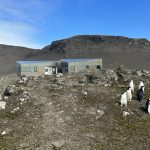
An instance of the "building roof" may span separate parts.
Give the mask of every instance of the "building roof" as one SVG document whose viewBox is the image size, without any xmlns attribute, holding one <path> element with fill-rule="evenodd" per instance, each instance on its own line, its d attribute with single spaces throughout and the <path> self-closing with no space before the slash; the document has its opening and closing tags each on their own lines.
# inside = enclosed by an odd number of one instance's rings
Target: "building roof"
<svg viewBox="0 0 150 150">
<path fill-rule="evenodd" d="M 81 62 L 86 61 L 95 60 L 97 60 L 93 58 L 89 58 L 87 59 L 61 59 L 61 61 L 68 62 Z"/>
<path fill-rule="evenodd" d="M 44 63 L 51 62 L 49 61 L 17 61 L 17 63 L 22 64 L 31 64 Z"/>
</svg>

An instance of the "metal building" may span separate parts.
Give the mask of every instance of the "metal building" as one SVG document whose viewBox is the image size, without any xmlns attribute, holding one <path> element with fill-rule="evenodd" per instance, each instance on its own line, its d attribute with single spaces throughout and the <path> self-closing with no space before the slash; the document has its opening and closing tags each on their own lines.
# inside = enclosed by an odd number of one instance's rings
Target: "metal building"
<svg viewBox="0 0 150 150">
<path fill-rule="evenodd" d="M 62 73 L 75 73 L 84 71 L 89 70 L 101 70 L 102 68 L 102 59 L 62 59 L 61 62 Z"/>
<path fill-rule="evenodd" d="M 17 76 L 24 76 L 22 75 L 29 76 L 34 76 L 49 75 L 57 74 L 58 67 L 60 66 L 60 62 L 58 61 L 18 61 L 16 62 Z"/>
<path fill-rule="evenodd" d="M 16 64 L 17 72 L 17 76 L 24 76 L 22 75 L 29 76 L 33 76 L 50 75 L 55 75 L 60 72 L 65 73 L 75 73 L 84 71 L 89 70 L 101 70 L 102 68 L 102 59 L 63 59 L 59 61 L 17 61 Z"/>
</svg>

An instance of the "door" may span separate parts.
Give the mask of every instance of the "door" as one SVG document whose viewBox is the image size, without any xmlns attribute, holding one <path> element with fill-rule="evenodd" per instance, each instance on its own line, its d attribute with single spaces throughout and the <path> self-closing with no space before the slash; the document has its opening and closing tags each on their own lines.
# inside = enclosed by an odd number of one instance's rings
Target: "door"
<svg viewBox="0 0 150 150">
<path fill-rule="evenodd" d="M 53 75 L 53 71 L 52 67 L 45 67 L 45 75 Z"/>
</svg>

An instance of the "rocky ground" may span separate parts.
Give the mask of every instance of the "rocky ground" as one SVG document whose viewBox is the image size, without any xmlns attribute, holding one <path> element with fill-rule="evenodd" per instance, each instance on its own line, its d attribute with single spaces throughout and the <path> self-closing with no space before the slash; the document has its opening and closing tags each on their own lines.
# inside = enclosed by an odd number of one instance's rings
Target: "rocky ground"
<svg viewBox="0 0 150 150">
<path fill-rule="evenodd" d="M 16 80 L 15 75 L 0 77 L 0 90 L 2 97 L 1 101 L 6 102 L 6 108 L 0 110 L 0 149 L 5 150 L 49 150 L 57 149 L 68 150 L 138 150 L 150 150 L 150 115 L 145 110 L 145 100 L 150 97 L 150 72 L 143 70 L 144 71 L 128 70 L 121 67 L 115 70 L 103 70 L 99 72 L 89 72 L 72 75 L 65 75 L 61 77 L 56 77 L 46 78 L 42 77 L 36 78 L 25 78 L 22 80 Z M 142 103 L 138 102 L 135 96 L 137 92 L 133 93 L 133 100 L 129 102 L 127 107 L 120 107 L 119 101 L 122 92 L 126 90 L 131 79 L 133 79 L 136 86 L 135 92 L 137 91 L 139 80 L 143 80 L 145 84 L 145 97 Z"/>
</svg>

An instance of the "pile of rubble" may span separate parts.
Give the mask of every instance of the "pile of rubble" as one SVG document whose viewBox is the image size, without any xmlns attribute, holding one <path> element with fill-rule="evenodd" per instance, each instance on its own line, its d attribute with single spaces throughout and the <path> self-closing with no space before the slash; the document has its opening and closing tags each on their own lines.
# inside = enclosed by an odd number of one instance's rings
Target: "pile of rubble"
<svg viewBox="0 0 150 150">
<path fill-rule="evenodd" d="M 125 82 L 123 83 L 130 81 L 130 79 L 134 79 L 146 81 L 144 82 L 149 83 L 150 76 L 150 72 L 145 70 L 140 70 L 142 71 L 137 70 L 125 69 L 124 66 L 121 66 L 116 69 L 107 69 L 100 71 L 96 72 L 92 72 L 83 74 L 80 75 L 79 83 L 80 83 L 84 84 L 82 83 L 89 84 L 87 83 L 102 85 L 106 86 L 110 86 L 121 82 Z"/>
</svg>

